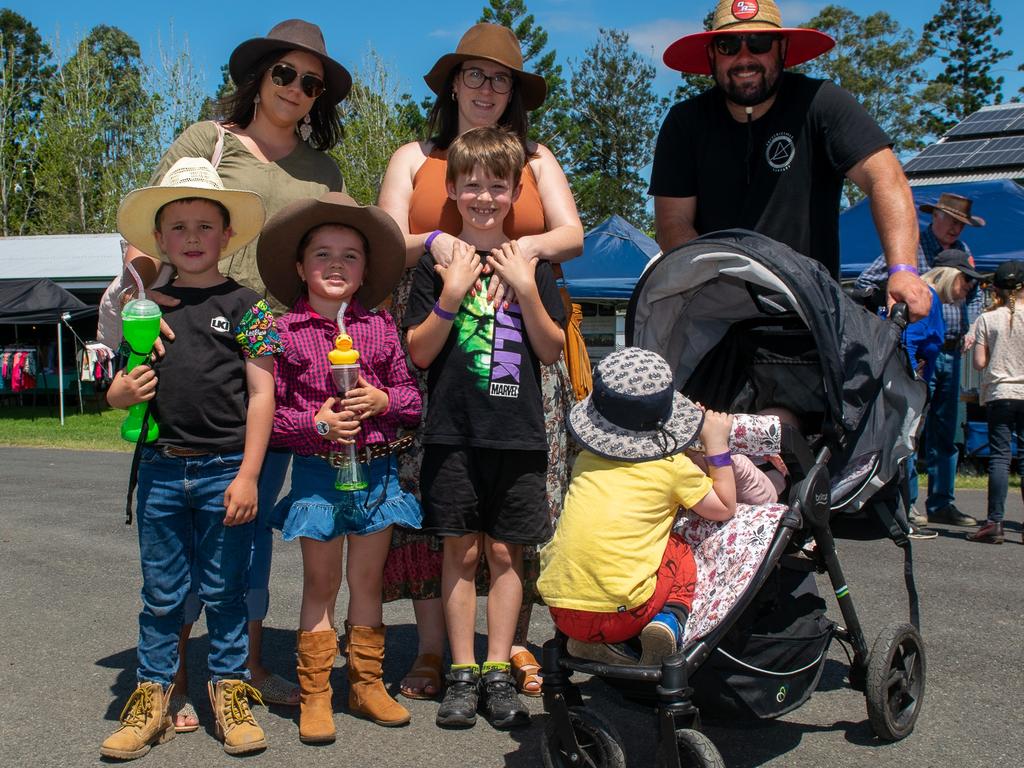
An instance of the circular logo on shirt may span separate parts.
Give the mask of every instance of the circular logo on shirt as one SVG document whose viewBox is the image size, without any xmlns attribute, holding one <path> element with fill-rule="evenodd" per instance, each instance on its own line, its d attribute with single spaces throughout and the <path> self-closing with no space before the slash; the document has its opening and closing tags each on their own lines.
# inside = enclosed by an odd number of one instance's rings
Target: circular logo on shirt
<svg viewBox="0 0 1024 768">
<path fill-rule="evenodd" d="M 217 316 L 212 319 L 210 324 L 212 329 L 217 332 L 226 333 L 231 330 L 231 325 L 227 318 L 221 316 Z"/>
<path fill-rule="evenodd" d="M 784 132 L 780 132 L 771 136 L 766 145 L 765 155 L 768 165 L 776 172 L 785 172 L 790 166 L 795 156 L 795 142 L 791 134 Z"/>
<path fill-rule="evenodd" d="M 732 15 L 739 20 L 748 20 L 759 14 L 759 9 L 757 0 L 734 0 L 731 11 Z"/>
</svg>

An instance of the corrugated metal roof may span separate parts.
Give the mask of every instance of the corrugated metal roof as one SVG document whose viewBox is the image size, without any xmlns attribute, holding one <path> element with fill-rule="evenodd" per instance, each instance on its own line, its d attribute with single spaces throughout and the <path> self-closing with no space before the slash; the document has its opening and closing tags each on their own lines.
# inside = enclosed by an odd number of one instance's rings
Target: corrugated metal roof
<svg viewBox="0 0 1024 768">
<path fill-rule="evenodd" d="M 1004 179 L 1019 180 L 1024 180 L 1024 166 L 996 172 L 987 172 L 967 173 L 937 176 L 908 176 L 909 186 L 923 186 L 943 184 L 952 184 L 964 182 L 987 181 Z"/>
<path fill-rule="evenodd" d="M 15 237 L 0 238 L 0 279 L 19 278 L 48 278 L 66 288 L 103 287 L 122 269 L 121 235 L 115 234 L 56 235 Z"/>
</svg>

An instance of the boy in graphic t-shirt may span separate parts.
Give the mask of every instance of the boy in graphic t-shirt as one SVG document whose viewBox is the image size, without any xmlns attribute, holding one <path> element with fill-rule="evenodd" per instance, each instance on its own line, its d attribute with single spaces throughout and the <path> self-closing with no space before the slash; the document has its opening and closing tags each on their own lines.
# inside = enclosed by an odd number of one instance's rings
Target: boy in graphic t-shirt
<svg viewBox="0 0 1024 768">
<path fill-rule="evenodd" d="M 556 362 L 563 344 L 564 311 L 549 264 L 524 257 L 515 241 L 506 238 L 502 225 L 521 189 L 520 180 L 526 157 L 517 137 L 497 128 L 477 128 L 463 134 L 453 142 L 448 152 L 447 188 L 462 217 L 463 227 L 447 268 L 425 255 L 416 267 L 405 320 L 410 358 L 419 368 L 428 368 L 427 384 L 431 403 L 424 426 L 421 480 L 424 530 L 444 538 L 442 593 L 453 662 L 436 722 L 443 727 L 469 727 L 475 723 L 479 691 L 481 710 L 494 727 L 509 728 L 528 724 L 528 712 L 516 693 L 510 670 L 510 651 L 522 597 L 522 547 L 546 542 L 550 535 L 550 521 L 544 504 L 547 457 L 538 365 Z M 488 648 L 483 667 L 477 665 L 474 650 L 476 601 L 475 576 L 481 551 L 487 557 L 491 578 L 488 602 Z M 515 301 L 495 307 L 487 301 L 486 288 L 494 273 L 515 293 Z"/>
</svg>

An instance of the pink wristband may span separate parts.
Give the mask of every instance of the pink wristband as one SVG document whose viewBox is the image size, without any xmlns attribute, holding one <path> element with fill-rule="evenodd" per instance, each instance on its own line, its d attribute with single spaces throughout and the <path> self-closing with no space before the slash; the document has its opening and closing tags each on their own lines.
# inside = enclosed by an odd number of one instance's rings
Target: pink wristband
<svg viewBox="0 0 1024 768">
<path fill-rule="evenodd" d="M 888 268 L 888 274 L 891 276 L 896 273 L 905 271 L 910 272 L 915 275 L 919 275 L 919 271 L 917 267 L 906 264 L 897 264 Z"/>
<path fill-rule="evenodd" d="M 706 455 L 705 460 L 710 467 L 722 468 L 723 467 L 731 466 L 731 453 L 727 451 L 722 453 L 713 455 Z"/>
<path fill-rule="evenodd" d="M 424 248 L 427 253 L 430 253 L 432 244 L 438 235 L 442 234 L 442 230 L 434 230 L 429 234 L 424 242 Z"/>
</svg>

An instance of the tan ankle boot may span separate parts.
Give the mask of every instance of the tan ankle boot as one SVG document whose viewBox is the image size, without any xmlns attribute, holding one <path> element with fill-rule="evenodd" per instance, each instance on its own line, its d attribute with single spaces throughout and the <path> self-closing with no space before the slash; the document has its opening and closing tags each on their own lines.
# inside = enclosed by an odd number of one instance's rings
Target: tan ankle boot
<svg viewBox="0 0 1024 768">
<path fill-rule="evenodd" d="M 299 631 L 297 644 L 298 654 L 297 674 L 301 691 L 299 732 L 300 740 L 309 743 L 334 742 L 336 733 L 333 719 L 332 690 L 330 683 L 330 675 L 337 652 L 337 635 L 335 629 L 316 632 Z"/>
<path fill-rule="evenodd" d="M 389 695 L 382 682 L 382 668 L 384 653 L 385 629 L 384 625 L 377 627 L 351 626 L 348 637 L 348 678 L 350 683 L 349 708 L 353 714 L 367 718 L 381 726 L 399 726 L 410 722 L 410 713 Z"/>
<path fill-rule="evenodd" d="M 225 752 L 232 755 L 238 755 L 252 753 L 266 748 L 267 743 L 263 729 L 257 724 L 249 706 L 248 700 L 250 696 L 259 703 L 263 703 L 258 691 L 243 680 L 222 680 L 215 685 L 212 681 L 207 684 L 211 707 L 215 717 L 215 736 L 222 741 Z"/>
<path fill-rule="evenodd" d="M 120 715 L 120 727 L 102 743 L 100 750 L 101 755 L 110 758 L 129 760 L 141 757 L 148 753 L 152 745 L 165 743 L 176 735 L 168 709 L 173 684 L 165 691 L 160 683 L 146 681 L 140 683 L 130 696 Z"/>
</svg>

